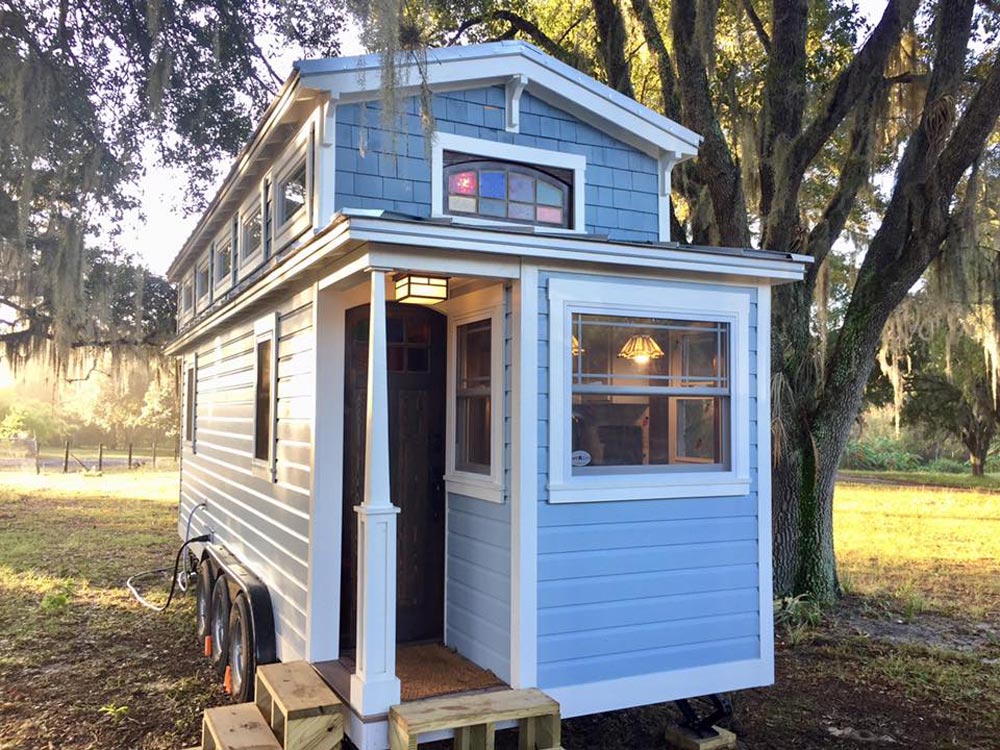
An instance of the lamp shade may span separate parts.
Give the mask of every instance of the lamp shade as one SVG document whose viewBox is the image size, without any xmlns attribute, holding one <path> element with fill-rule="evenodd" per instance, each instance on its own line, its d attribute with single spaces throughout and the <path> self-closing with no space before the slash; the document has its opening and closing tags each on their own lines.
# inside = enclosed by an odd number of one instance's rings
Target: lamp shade
<svg viewBox="0 0 1000 750">
<path fill-rule="evenodd" d="M 631 360 L 641 365 L 647 364 L 650 360 L 664 357 L 664 351 L 648 333 L 631 335 L 617 355 L 620 358 Z"/>
<path fill-rule="evenodd" d="M 571 353 L 573 357 L 577 356 L 586 352 L 586 349 L 582 348 L 580 344 L 579 340 L 575 334 L 571 334 Z"/>
<path fill-rule="evenodd" d="M 431 305 L 439 303 L 448 299 L 449 287 L 449 281 L 447 277 L 440 277 L 427 275 L 406 273 L 398 275 L 394 278 L 396 297 L 396 301 L 403 303 Z"/>
</svg>

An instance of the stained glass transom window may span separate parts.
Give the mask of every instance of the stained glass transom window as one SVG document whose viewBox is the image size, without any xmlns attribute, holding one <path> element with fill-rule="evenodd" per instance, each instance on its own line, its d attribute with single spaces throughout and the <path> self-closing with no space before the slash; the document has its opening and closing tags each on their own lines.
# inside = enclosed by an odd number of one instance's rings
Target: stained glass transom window
<svg viewBox="0 0 1000 750">
<path fill-rule="evenodd" d="M 570 227 L 571 179 L 563 180 L 557 176 L 525 165 L 492 161 L 467 161 L 448 164 L 445 168 L 444 213 L 453 215 L 472 216 L 487 219 L 565 228 Z"/>
</svg>

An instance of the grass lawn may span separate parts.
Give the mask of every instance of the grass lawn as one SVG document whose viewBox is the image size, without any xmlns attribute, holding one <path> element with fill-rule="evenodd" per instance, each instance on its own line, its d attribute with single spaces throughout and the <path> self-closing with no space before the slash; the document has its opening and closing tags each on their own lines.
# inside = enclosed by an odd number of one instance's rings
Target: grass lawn
<svg viewBox="0 0 1000 750">
<path fill-rule="evenodd" d="M 819 620 L 778 628 L 777 685 L 736 694 L 734 727 L 749 750 L 904 747 L 910 750 L 986 750 L 998 747 L 1000 732 L 1000 495 L 909 487 L 840 485 L 837 496 L 836 531 L 838 554 L 849 597 Z M 141 750 L 182 748 L 198 742 L 201 710 L 226 700 L 193 636 L 193 599 L 183 596 L 162 616 L 140 608 L 122 586 L 131 573 L 168 564 L 176 549 L 176 473 L 124 472 L 95 477 L 54 474 L 34 476 L 0 475 L 0 750 L 71 749 Z M 671 706 L 656 706 L 564 722 L 564 748 L 613 750 L 663 748 L 662 729 L 674 714 Z M 502 737 L 499 747 L 511 745 L 512 737 Z"/>
<path fill-rule="evenodd" d="M 938 472 L 913 471 L 909 472 L 897 471 L 840 470 L 837 475 L 842 479 L 848 481 L 883 483 L 901 485 L 923 486 L 962 489 L 973 489 L 1000 492 L 1000 474 L 989 474 L 982 476 L 975 476 L 970 473 L 959 474 Z"/>
</svg>

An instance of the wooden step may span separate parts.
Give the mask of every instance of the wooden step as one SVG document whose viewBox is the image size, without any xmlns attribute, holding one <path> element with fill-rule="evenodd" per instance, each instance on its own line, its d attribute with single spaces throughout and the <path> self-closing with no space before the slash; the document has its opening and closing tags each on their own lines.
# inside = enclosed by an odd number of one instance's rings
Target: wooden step
<svg viewBox="0 0 1000 750">
<path fill-rule="evenodd" d="M 260 665 L 256 671 L 255 699 L 260 712 L 267 718 L 274 733 L 282 742 L 284 750 L 335 750 L 340 747 L 343 737 L 344 716 L 341 702 L 310 664 L 304 661 Z"/>
<path fill-rule="evenodd" d="M 558 750 L 561 742 L 561 723 L 558 703 L 538 689 L 493 691 L 473 694 L 442 697 L 410 702 L 390 708 L 389 725 L 391 750 L 415 750 L 420 734 L 450 729 L 455 731 L 455 750 L 493 750 L 496 724 L 507 721 L 518 721 L 520 729 L 519 750 Z"/>
<path fill-rule="evenodd" d="M 204 715 L 202 744 L 203 750 L 281 750 L 281 746 L 273 734 L 267 721 L 254 703 L 243 703 L 207 709 Z"/>
</svg>

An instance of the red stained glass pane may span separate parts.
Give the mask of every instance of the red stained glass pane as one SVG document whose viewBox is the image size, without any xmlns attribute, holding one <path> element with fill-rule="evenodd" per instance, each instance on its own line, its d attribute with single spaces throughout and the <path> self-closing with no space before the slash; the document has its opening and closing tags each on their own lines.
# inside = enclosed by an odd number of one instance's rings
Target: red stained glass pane
<svg viewBox="0 0 1000 750">
<path fill-rule="evenodd" d="M 451 174 L 449 178 L 449 193 L 456 195 L 477 195 L 477 173 L 472 171 Z"/>
<path fill-rule="evenodd" d="M 563 220 L 563 212 L 561 208 L 548 207 L 544 206 L 537 206 L 537 221 L 545 223 L 561 224 Z"/>
</svg>

